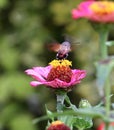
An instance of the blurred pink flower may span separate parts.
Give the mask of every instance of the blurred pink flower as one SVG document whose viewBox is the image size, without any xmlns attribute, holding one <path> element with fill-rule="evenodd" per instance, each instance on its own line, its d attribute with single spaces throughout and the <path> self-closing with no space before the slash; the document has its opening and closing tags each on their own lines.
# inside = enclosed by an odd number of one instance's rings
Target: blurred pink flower
<svg viewBox="0 0 114 130">
<path fill-rule="evenodd" d="M 105 123 L 103 122 L 98 126 L 97 130 L 105 130 Z M 112 130 L 110 129 L 114 129 L 114 122 L 111 122 L 109 125 L 109 129 Z"/>
<path fill-rule="evenodd" d="M 30 81 L 30 85 L 35 87 L 41 85 L 45 85 L 50 87 L 51 88 L 59 88 L 68 89 L 72 87 L 72 85 L 74 85 L 80 83 L 81 79 L 83 79 L 86 75 L 86 74 L 85 70 L 83 70 L 73 69 L 73 70 L 68 66 L 72 63 L 67 60 L 55 60 L 51 62 L 49 66 L 45 67 L 33 67 L 32 69 L 28 69 L 24 72 L 28 75 L 30 75 L 36 80 L 31 82 Z"/>
<path fill-rule="evenodd" d="M 72 10 L 72 17 L 75 19 L 84 18 L 88 19 L 92 21 L 104 23 L 113 23 L 114 21 L 114 2 L 112 1 L 101 1 L 87 0 L 89 1 L 85 1 L 79 4 L 77 8 Z"/>
</svg>

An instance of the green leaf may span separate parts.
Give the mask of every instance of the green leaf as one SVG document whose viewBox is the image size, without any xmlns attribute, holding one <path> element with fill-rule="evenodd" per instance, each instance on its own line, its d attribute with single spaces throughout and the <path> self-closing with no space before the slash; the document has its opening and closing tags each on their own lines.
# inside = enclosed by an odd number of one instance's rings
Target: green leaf
<svg viewBox="0 0 114 130">
<path fill-rule="evenodd" d="M 71 102 L 68 96 L 66 94 L 65 100 L 69 105 L 72 110 L 77 111 L 77 107 L 73 104 Z"/>
<path fill-rule="evenodd" d="M 73 125 L 78 128 L 81 129 L 86 129 L 92 127 L 93 124 L 92 119 L 92 118 L 87 115 L 86 116 L 82 115 L 80 115 L 73 118 Z M 85 99 L 82 99 L 79 103 L 79 107 L 78 112 L 81 108 L 81 110 L 86 110 L 87 108 L 91 108 L 91 104 Z"/>
<path fill-rule="evenodd" d="M 77 117 L 73 119 L 73 123 L 74 121 L 73 126 L 74 126 L 79 129 L 86 129 L 92 127 L 93 123 L 91 118 L 87 117 Z"/>
<path fill-rule="evenodd" d="M 96 106 L 98 107 L 87 108 L 83 109 L 81 108 L 76 111 L 70 110 L 65 111 L 62 113 L 55 112 L 51 115 L 50 116 L 46 115 L 43 116 L 39 118 L 34 119 L 33 122 L 34 124 L 44 120 L 50 119 L 50 117 L 58 118 L 56 117 L 61 116 L 69 116 L 73 115 L 73 117 L 76 116 L 80 116 L 80 115 L 84 117 L 88 116 L 89 117 L 94 118 L 95 117 L 99 117 L 103 119 L 104 120 L 108 120 L 109 122 L 109 119 L 106 119 L 105 115 L 104 117 L 104 111 L 105 113 L 104 107 L 100 107 Z M 114 120 L 110 119 L 110 121 L 114 121 Z"/>
<path fill-rule="evenodd" d="M 47 115 L 51 116 L 53 113 L 49 110 L 48 109 L 46 105 L 45 106 Z M 53 117 L 49 118 L 53 121 L 54 121 L 54 118 Z"/>
<path fill-rule="evenodd" d="M 103 87 L 104 89 L 105 82 L 107 78 L 107 76 L 108 78 L 114 66 L 114 57 L 110 57 L 108 58 L 97 63 L 96 62 L 97 75 L 96 73 L 97 79 L 97 83 L 99 91 L 101 96 L 104 94 L 103 91 Z"/>
</svg>

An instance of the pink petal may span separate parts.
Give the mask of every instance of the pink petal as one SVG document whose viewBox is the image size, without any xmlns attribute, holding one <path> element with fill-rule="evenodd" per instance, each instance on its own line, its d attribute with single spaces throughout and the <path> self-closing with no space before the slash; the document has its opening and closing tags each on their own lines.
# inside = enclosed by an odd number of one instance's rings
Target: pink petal
<svg viewBox="0 0 114 130">
<path fill-rule="evenodd" d="M 86 75 L 86 71 L 84 70 L 72 70 L 73 74 L 71 81 L 71 82 L 68 83 L 64 81 L 58 80 L 60 79 L 55 79 L 52 81 L 43 82 L 41 83 L 52 88 L 64 88 L 62 89 L 68 88 L 73 86 L 71 85 L 74 85 L 80 83 L 81 79 L 83 79 Z"/>
<path fill-rule="evenodd" d="M 92 1 L 88 1 L 80 3 L 78 7 L 76 8 L 78 9 L 73 9 L 72 12 L 72 17 L 75 19 L 81 18 L 85 17 L 86 18 L 90 16 L 91 14 L 92 16 L 92 12 L 89 8 L 89 6 L 94 2 Z"/>
<path fill-rule="evenodd" d="M 83 79 L 86 75 L 86 71 L 84 70 L 79 70 L 75 69 L 71 71 L 73 72 L 73 77 L 74 77 L 78 80 Z"/>
<path fill-rule="evenodd" d="M 26 75 L 30 75 L 35 79 L 39 81 L 44 81 L 45 79 L 38 73 L 33 70 L 35 69 L 29 69 L 24 72 L 28 74 Z"/>
<path fill-rule="evenodd" d="M 81 79 L 83 79 L 86 75 L 86 71 L 84 70 L 79 70 L 75 69 L 71 71 L 73 72 L 73 74 L 71 80 L 71 84 L 74 85 L 80 83 Z"/>
<path fill-rule="evenodd" d="M 37 81 L 31 81 L 30 84 L 31 86 L 36 87 L 40 85 L 42 85 L 42 83 Z"/>
<path fill-rule="evenodd" d="M 45 81 L 45 79 L 47 76 L 49 72 L 51 67 L 49 66 L 45 67 L 33 67 L 33 69 L 29 69 L 24 72 L 27 73 L 29 75 L 30 75 L 35 79 L 39 81 Z"/>
<path fill-rule="evenodd" d="M 45 81 L 41 83 L 43 84 L 50 87 L 51 88 L 66 88 L 68 85 L 69 84 L 65 82 L 58 79 L 54 79 L 53 81 Z M 37 82 L 37 81 L 36 80 L 36 82 Z M 37 86 L 37 83 L 36 84 Z"/>
<path fill-rule="evenodd" d="M 41 75 L 46 78 L 51 68 L 51 66 L 46 66 L 48 67 L 33 67 L 34 71 L 35 71 Z"/>
</svg>

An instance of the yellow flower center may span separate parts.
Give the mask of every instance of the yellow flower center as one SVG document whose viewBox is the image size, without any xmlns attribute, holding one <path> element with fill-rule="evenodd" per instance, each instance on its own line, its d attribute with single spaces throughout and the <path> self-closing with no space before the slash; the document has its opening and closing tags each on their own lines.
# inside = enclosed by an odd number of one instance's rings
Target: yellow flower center
<svg viewBox="0 0 114 130">
<path fill-rule="evenodd" d="M 50 65 L 54 67 L 61 66 L 72 66 L 72 65 L 71 61 L 67 60 L 54 60 L 48 64 L 50 64 Z"/>
<path fill-rule="evenodd" d="M 48 72 L 47 81 L 52 81 L 56 79 L 58 79 L 62 81 L 64 81 L 68 83 L 71 81 L 72 74 L 72 70 L 71 70 L 70 66 L 72 66 L 72 63 L 70 61 L 66 60 L 53 60 L 53 61 L 49 63 L 52 67 L 49 73 Z"/>
<path fill-rule="evenodd" d="M 62 122 L 58 120 L 59 121 L 56 121 L 52 122 L 52 125 L 59 125 L 64 123 Z"/>
<path fill-rule="evenodd" d="M 109 14 L 114 12 L 114 2 L 108 1 L 96 1 L 98 2 L 94 2 L 94 3 L 90 5 L 90 9 L 94 12 L 100 15 L 104 15 Z"/>
</svg>

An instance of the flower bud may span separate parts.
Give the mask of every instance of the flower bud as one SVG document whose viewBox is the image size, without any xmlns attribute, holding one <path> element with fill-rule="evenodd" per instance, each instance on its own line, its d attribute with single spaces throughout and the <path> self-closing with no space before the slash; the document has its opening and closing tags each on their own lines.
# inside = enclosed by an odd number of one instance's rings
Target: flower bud
<svg viewBox="0 0 114 130">
<path fill-rule="evenodd" d="M 89 100 L 83 99 L 79 102 L 79 108 L 90 108 L 91 106 L 91 104 L 87 101 Z"/>
</svg>

